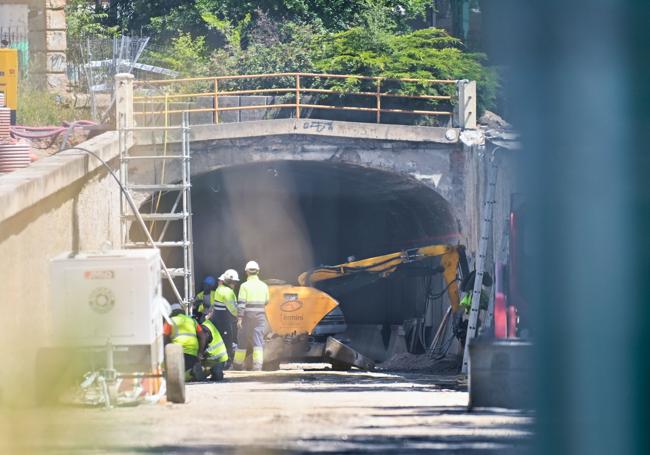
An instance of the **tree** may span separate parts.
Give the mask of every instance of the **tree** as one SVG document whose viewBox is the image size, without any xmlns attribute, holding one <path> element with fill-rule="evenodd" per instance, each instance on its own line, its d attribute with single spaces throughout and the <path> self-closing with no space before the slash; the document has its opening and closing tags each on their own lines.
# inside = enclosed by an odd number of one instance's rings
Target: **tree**
<svg viewBox="0 0 650 455">
<path fill-rule="evenodd" d="M 359 74 L 389 78 L 455 79 L 469 79 L 477 81 L 479 110 L 489 109 L 494 105 L 498 83 L 496 73 L 482 64 L 485 59 L 485 55 L 463 52 L 461 41 L 450 36 L 443 30 L 432 28 L 401 34 L 396 34 L 379 29 L 357 27 L 346 31 L 327 36 L 323 41 L 314 59 L 314 66 L 318 71 L 345 74 Z M 448 85 L 446 90 L 437 86 L 430 86 L 418 84 L 402 84 L 394 90 L 405 93 L 451 94 L 456 88 Z M 357 80 L 345 80 L 339 85 L 343 89 L 357 89 L 363 83 Z"/>
<path fill-rule="evenodd" d="M 365 24 L 365 17 L 376 11 L 381 11 L 391 23 L 403 29 L 408 28 L 408 21 L 423 14 L 431 0 L 112 0 L 107 11 L 109 17 L 106 23 L 120 26 L 122 30 L 132 33 L 153 34 L 157 42 L 164 42 L 180 33 L 191 33 L 195 36 L 204 36 L 208 45 L 219 47 L 227 41 L 227 32 L 231 29 L 240 27 L 243 22 L 249 23 L 259 10 L 274 21 L 286 21 L 314 25 L 335 32 Z"/>
</svg>

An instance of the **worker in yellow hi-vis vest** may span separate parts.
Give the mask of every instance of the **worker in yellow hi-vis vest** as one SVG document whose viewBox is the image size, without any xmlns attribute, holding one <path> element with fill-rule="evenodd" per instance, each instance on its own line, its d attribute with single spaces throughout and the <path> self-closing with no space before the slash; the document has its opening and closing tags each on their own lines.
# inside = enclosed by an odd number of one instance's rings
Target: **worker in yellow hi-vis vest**
<svg viewBox="0 0 650 455">
<path fill-rule="evenodd" d="M 185 375 L 186 381 L 195 380 L 202 381 L 205 377 L 199 360 L 203 355 L 207 343 L 206 336 L 201 326 L 192 318 L 184 313 L 181 304 L 175 303 L 171 305 L 171 324 L 164 322 L 163 328 L 164 344 L 172 343 L 180 345 L 183 350 L 185 365 Z"/>
<path fill-rule="evenodd" d="M 201 364 L 207 371 L 212 381 L 222 381 L 224 376 L 223 371 L 229 358 L 226 345 L 219 330 L 214 323 L 216 310 L 216 306 L 212 306 L 208 310 L 205 316 L 205 320 L 201 325 L 206 336 L 206 341 L 207 345 L 205 351 Z"/>
<path fill-rule="evenodd" d="M 252 346 L 253 362 L 253 370 L 258 371 L 262 369 L 263 361 L 264 337 L 266 331 L 267 323 L 265 308 L 269 300 L 269 288 L 259 277 L 260 266 L 254 261 L 249 261 L 245 268 L 247 279 L 240 287 L 238 298 L 238 345 L 234 356 L 233 369 L 242 369 L 244 365 L 248 348 Z"/>
<path fill-rule="evenodd" d="M 199 322 L 203 321 L 205 312 L 214 304 L 215 297 L 215 293 L 217 282 L 213 276 L 206 276 L 202 283 L 202 290 L 196 294 L 194 302 L 193 315 Z"/>
</svg>

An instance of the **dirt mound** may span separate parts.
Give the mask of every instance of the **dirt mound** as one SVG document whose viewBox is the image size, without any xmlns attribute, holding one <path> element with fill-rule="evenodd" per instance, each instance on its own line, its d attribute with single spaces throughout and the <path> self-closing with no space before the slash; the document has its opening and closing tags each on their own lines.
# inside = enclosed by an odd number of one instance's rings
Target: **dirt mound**
<svg viewBox="0 0 650 455">
<path fill-rule="evenodd" d="M 418 355 L 407 353 L 400 353 L 393 356 L 387 360 L 377 365 L 377 370 L 390 371 L 415 372 L 425 372 L 437 374 L 454 374 L 458 373 L 460 366 L 460 361 L 457 356 L 449 356 L 438 360 L 430 358 L 427 353 Z"/>
</svg>

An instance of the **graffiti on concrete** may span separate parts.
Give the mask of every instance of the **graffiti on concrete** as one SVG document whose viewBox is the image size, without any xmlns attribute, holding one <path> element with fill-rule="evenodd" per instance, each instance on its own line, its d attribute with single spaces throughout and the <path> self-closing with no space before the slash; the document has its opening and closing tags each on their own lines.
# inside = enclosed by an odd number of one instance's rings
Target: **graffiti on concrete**
<svg viewBox="0 0 650 455">
<path fill-rule="evenodd" d="M 332 121 L 327 121 L 318 120 L 314 121 L 308 121 L 303 124 L 303 129 L 308 130 L 306 129 L 316 130 L 316 132 L 333 131 L 334 126 Z"/>
</svg>

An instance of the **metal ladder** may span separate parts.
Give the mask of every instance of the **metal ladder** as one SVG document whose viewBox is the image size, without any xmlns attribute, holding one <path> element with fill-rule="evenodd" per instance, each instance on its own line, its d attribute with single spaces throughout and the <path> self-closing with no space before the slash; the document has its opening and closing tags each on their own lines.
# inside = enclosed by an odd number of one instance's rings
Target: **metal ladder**
<svg viewBox="0 0 650 455">
<path fill-rule="evenodd" d="M 190 130 L 188 112 L 183 112 L 181 126 L 171 127 L 140 127 L 128 128 L 120 127 L 120 181 L 129 195 L 122 193 L 120 202 L 121 220 L 121 236 L 123 248 L 182 248 L 182 263 L 171 265 L 168 269 L 168 274 L 164 273 L 176 297 L 181 299 L 186 309 L 194 295 L 194 268 L 192 226 L 190 155 Z M 163 133 L 165 144 L 162 154 L 154 152 L 143 155 L 130 153 L 126 136 L 132 131 L 159 131 Z M 160 198 L 163 193 L 178 193 L 169 212 L 141 213 L 135 214 L 131 212 L 126 198 L 130 197 L 133 201 L 133 196 L 138 193 L 151 193 L 151 203 L 153 208 L 155 193 Z M 130 173 L 130 166 L 134 164 L 152 163 L 155 183 L 134 183 Z M 156 163 L 162 163 L 163 170 L 169 162 L 180 162 L 181 180 L 177 183 L 164 183 L 164 170 L 158 176 Z M 132 241 L 130 230 L 131 225 L 139 216 L 148 226 L 149 235 L 153 240 L 153 245 L 148 241 Z M 166 142 L 167 131 L 181 130 L 181 152 L 167 153 Z M 182 238 L 166 238 L 171 222 L 182 222 Z M 156 222 L 165 222 L 157 238 L 153 237 L 154 233 L 153 228 Z M 183 280 L 182 294 L 179 292 L 173 279 L 180 276 Z"/>
<path fill-rule="evenodd" d="M 467 375 L 469 359 L 469 346 L 472 339 L 476 337 L 478 325 L 480 306 L 480 297 L 483 284 L 483 276 L 485 272 L 488 244 L 492 234 L 492 223 L 496 193 L 496 188 L 498 169 L 496 147 L 489 156 L 484 157 L 488 164 L 487 175 L 487 192 L 483 207 L 478 250 L 475 267 L 476 272 L 472 294 L 471 306 L 465 343 L 462 368 L 461 372 Z"/>
</svg>

